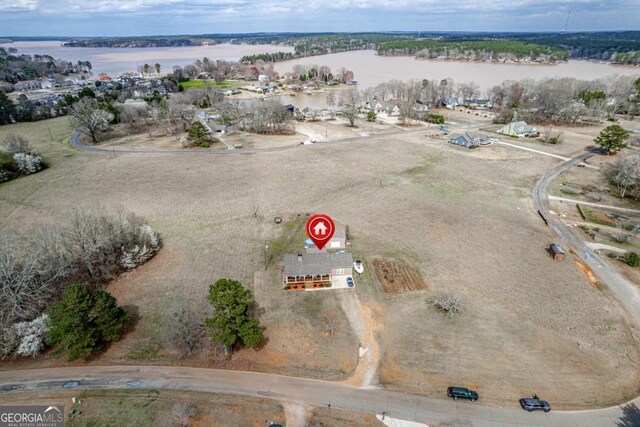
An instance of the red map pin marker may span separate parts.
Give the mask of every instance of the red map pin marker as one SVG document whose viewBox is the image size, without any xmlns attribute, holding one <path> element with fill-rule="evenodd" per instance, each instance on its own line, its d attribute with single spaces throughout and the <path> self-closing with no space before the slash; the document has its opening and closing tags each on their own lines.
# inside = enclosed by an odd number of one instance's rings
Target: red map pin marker
<svg viewBox="0 0 640 427">
<path fill-rule="evenodd" d="M 327 214 L 316 214 L 310 217 L 306 225 L 306 233 L 320 251 L 331 239 L 335 231 L 335 226 L 333 221 Z"/>
</svg>

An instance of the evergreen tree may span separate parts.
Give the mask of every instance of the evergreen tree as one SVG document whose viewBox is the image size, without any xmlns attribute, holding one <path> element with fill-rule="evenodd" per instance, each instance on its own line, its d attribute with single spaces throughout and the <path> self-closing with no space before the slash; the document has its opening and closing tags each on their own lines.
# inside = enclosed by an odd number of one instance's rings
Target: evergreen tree
<svg viewBox="0 0 640 427">
<path fill-rule="evenodd" d="M 105 291 L 99 290 L 92 293 L 85 285 L 79 284 L 68 285 L 64 291 L 61 299 L 48 310 L 48 321 L 49 331 L 47 344 L 59 344 L 54 354 L 59 356 L 66 351 L 69 361 L 87 357 L 101 350 L 105 344 L 118 338 L 128 319 L 128 315 L 118 306 L 115 298 Z"/>
<path fill-rule="evenodd" d="M 195 121 L 191 126 L 188 135 L 188 140 L 197 145 L 201 147 L 208 147 L 211 140 L 208 130 L 204 124 L 199 121 Z"/>
<path fill-rule="evenodd" d="M 12 119 L 16 119 L 16 109 L 14 104 L 7 96 L 4 92 L 0 91 L 0 125 L 8 124 L 12 124 Z"/>
<path fill-rule="evenodd" d="M 222 344 L 228 353 L 238 341 L 246 347 L 256 347 L 263 339 L 263 334 L 259 326 L 259 320 L 250 315 L 249 310 L 253 303 L 253 297 L 251 291 L 244 288 L 240 282 L 228 279 L 221 279 L 209 287 L 209 299 L 214 308 L 213 316 L 205 320 L 206 325 L 212 329 L 211 336 L 212 340 Z"/>
<path fill-rule="evenodd" d="M 626 147 L 627 145 L 625 141 L 629 136 L 629 132 L 622 128 L 621 126 L 614 124 L 602 130 L 599 135 L 595 138 L 595 142 L 599 145 L 606 151 L 613 154 L 621 149 Z"/>
</svg>

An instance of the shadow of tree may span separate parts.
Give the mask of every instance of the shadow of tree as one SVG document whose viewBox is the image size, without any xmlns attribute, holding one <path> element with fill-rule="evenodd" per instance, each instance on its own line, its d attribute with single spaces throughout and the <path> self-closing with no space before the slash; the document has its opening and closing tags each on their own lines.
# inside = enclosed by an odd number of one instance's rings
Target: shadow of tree
<svg viewBox="0 0 640 427">
<path fill-rule="evenodd" d="M 629 404 L 622 407 L 623 414 L 621 418 L 617 421 L 616 426 L 621 427 L 636 427 L 640 426 L 640 409 L 634 402 Z"/>
</svg>

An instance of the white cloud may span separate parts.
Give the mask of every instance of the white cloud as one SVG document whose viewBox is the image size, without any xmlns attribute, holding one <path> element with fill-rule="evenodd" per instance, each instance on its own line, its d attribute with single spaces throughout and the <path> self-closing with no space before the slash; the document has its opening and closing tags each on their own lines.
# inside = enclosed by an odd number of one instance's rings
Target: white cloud
<svg viewBox="0 0 640 427">
<path fill-rule="evenodd" d="M 37 10 L 38 6 L 38 0 L 0 0 L 0 11 L 4 12 L 19 11 L 33 11 Z"/>
</svg>

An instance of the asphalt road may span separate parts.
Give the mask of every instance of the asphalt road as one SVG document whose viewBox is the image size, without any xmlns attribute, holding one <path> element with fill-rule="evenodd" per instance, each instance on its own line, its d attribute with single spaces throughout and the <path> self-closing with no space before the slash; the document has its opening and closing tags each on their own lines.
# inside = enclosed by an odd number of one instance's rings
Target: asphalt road
<svg viewBox="0 0 640 427">
<path fill-rule="evenodd" d="M 66 388 L 151 388 L 243 394 L 317 406 L 325 406 L 329 404 L 333 407 L 373 413 L 385 412 L 391 417 L 427 423 L 446 423 L 457 426 L 501 427 L 506 426 L 538 426 L 623 427 L 640 426 L 640 397 L 625 405 L 598 410 L 576 411 L 559 411 L 528 413 L 519 407 L 515 396 L 511 407 L 496 407 L 484 405 L 480 402 L 455 402 L 445 398 L 437 399 L 374 388 L 362 389 L 334 382 L 250 372 L 180 367 L 86 366 L 10 371 L 0 371 L 0 395 L 4 404 L 9 402 L 11 393 L 28 391 L 59 390 Z M 573 249 L 595 273 L 598 278 L 612 290 L 640 326 L 640 297 L 634 286 L 607 265 L 579 239 L 556 217 L 549 214 L 548 188 L 552 181 L 570 168 L 597 154 L 586 153 L 559 164 L 542 177 L 533 188 L 534 206 L 558 235 L 561 242 Z M 71 144 L 85 150 L 109 153 L 113 151 L 81 144 L 77 134 L 72 134 Z M 136 150 L 127 153 L 142 154 L 174 154 L 168 151 Z M 219 151 L 215 153 L 238 154 L 241 150 Z M 175 151 L 182 154 L 186 151 Z"/>
<path fill-rule="evenodd" d="M 586 152 L 554 167 L 537 182 L 533 188 L 532 195 L 535 209 L 545 218 L 549 226 L 561 239 L 560 244 L 564 244 L 573 250 L 594 273 L 598 279 L 608 287 L 613 292 L 635 321 L 636 325 L 640 326 L 640 294 L 637 287 L 612 268 L 582 240 L 578 237 L 556 216 L 549 213 L 549 203 L 548 190 L 551 182 L 572 167 L 598 154 L 594 152 Z"/>
<path fill-rule="evenodd" d="M 79 131 L 74 131 L 70 137 L 69 142 L 71 146 L 86 151 L 114 155 L 128 154 L 147 155 L 209 155 L 213 154 L 224 155 L 237 155 L 267 152 L 278 152 L 299 149 L 308 149 L 309 145 L 307 146 L 300 144 L 278 147 L 264 148 L 227 149 L 205 149 L 191 150 L 187 149 L 175 150 L 160 150 L 146 149 L 142 150 L 128 149 L 113 149 L 85 144 L 81 142 Z M 423 132 L 429 130 L 428 126 L 418 128 L 395 130 L 361 136 L 325 141 L 318 141 L 312 145 L 337 144 L 365 140 L 377 139 L 397 135 Z"/>
<path fill-rule="evenodd" d="M 444 423 L 454 426 L 501 427 L 514 426 L 545 426 L 582 427 L 631 426 L 640 424 L 640 412 L 632 403 L 627 409 L 634 424 L 617 424 L 623 416 L 623 409 L 618 407 L 608 409 L 588 411 L 559 411 L 529 413 L 521 409 L 515 399 L 512 407 L 494 407 L 470 402 L 431 398 L 377 389 L 361 389 L 340 383 L 251 372 L 179 367 L 159 367 L 111 366 L 107 367 L 85 366 L 0 372 L 0 397 L 6 405 L 10 400 L 10 393 L 15 392 L 91 388 L 107 389 L 138 388 L 166 389 L 238 394 L 248 395 L 322 407 L 331 404 L 332 408 L 340 408 L 379 414 L 384 411 L 391 417 L 422 422 L 427 424 Z"/>
</svg>

